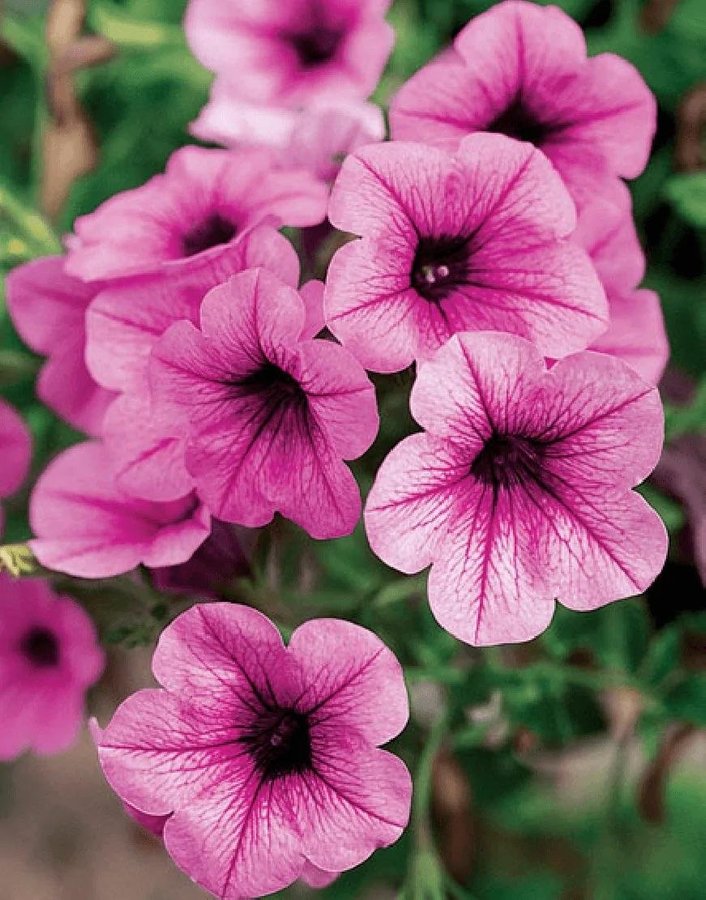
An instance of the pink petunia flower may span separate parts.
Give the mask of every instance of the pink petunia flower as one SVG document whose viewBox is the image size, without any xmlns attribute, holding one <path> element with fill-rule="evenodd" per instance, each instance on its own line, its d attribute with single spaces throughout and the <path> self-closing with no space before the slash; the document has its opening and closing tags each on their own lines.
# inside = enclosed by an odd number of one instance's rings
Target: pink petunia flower
<svg viewBox="0 0 706 900">
<path fill-rule="evenodd" d="M 159 272 L 111 284 L 96 297 L 88 310 L 86 359 L 91 373 L 101 385 L 113 391 L 138 392 L 142 390 L 149 357 L 155 343 L 171 324 L 184 318 L 197 324 L 202 300 L 209 290 L 235 274 L 249 268 L 263 267 L 293 287 L 299 284 L 300 269 L 298 257 L 290 242 L 269 225 L 252 228 L 236 242 L 223 248 L 217 255 L 203 254 L 188 267 L 165 273 Z"/>
<path fill-rule="evenodd" d="M 606 297 L 587 254 L 570 238 L 576 223 L 574 206 L 561 181 L 546 158 L 532 147 L 499 135 L 478 134 L 464 139 L 455 155 L 425 145 L 397 142 L 367 147 L 346 158 L 332 193 L 328 215 L 337 228 L 364 236 L 339 250 L 330 264 L 325 301 L 328 327 L 368 369 L 385 373 L 403 369 L 416 359 L 425 359 L 453 333 L 465 330 L 504 330 L 534 340 L 546 355 L 558 357 L 586 347 L 607 325 Z"/>
<path fill-rule="evenodd" d="M 206 260 L 200 268 L 169 278 L 150 276 L 124 283 L 102 293 L 92 306 L 89 315 L 88 361 L 101 380 L 125 391 L 109 408 L 104 421 L 103 436 L 119 486 L 129 494 L 148 500 L 169 501 L 183 497 L 194 488 L 194 480 L 186 468 L 185 457 L 187 430 L 173 414 L 154 406 L 147 380 L 147 365 L 153 346 L 170 324 L 185 319 L 198 324 L 201 302 L 211 288 L 227 280 L 230 275 L 252 266 L 263 266 L 280 277 L 289 285 L 296 286 L 299 278 L 299 262 L 291 244 L 270 227 L 255 229 L 214 265 Z M 307 318 L 313 335 L 323 327 L 322 285 L 311 281 L 302 288 L 301 295 L 307 305 Z"/>
<path fill-rule="evenodd" d="M 31 437 L 28 429 L 24 422 L 15 410 L 3 400 L 0 399 L 0 455 L 2 462 L 0 469 L 0 500 L 8 497 L 18 491 L 28 474 L 31 455 Z M 2 507 L 0 505 L 0 535 L 3 531 L 4 521 Z"/>
<path fill-rule="evenodd" d="M 391 106 L 391 128 L 394 139 L 419 140 L 441 147 L 454 147 L 468 133 L 481 131 L 498 132 L 533 144 L 546 154 L 562 176 L 580 207 L 600 192 L 614 197 L 619 187 L 616 176 L 634 178 L 641 173 L 647 162 L 656 125 L 656 101 L 637 70 L 625 60 L 608 52 L 587 59 L 585 39 L 579 26 L 556 6 L 543 7 L 521 0 L 507 0 L 473 19 L 454 40 L 455 58 L 447 56 L 418 71 L 401 89 Z"/>
<path fill-rule="evenodd" d="M 205 255 L 212 263 L 253 226 L 260 224 L 301 227 L 319 224 L 325 217 L 327 188 L 306 171 L 294 173 L 275 170 L 272 156 L 264 149 L 232 151 L 187 147 L 174 152 L 164 174 L 155 176 L 141 187 L 120 193 L 107 201 L 93 213 L 75 220 L 75 233 L 66 240 L 69 251 L 65 270 L 71 275 L 90 281 L 163 271 L 173 274 L 202 265 Z"/>
<path fill-rule="evenodd" d="M 184 24 L 189 45 L 199 60 L 222 79 L 228 91 L 246 101 L 268 107 L 303 107 L 318 99 L 343 97 L 365 99 L 376 87 L 394 43 L 394 31 L 383 19 L 391 0 L 268 0 L 245 4 L 237 0 L 190 0 Z"/>
<path fill-rule="evenodd" d="M 658 295 L 651 290 L 636 290 L 645 273 L 645 259 L 636 233 L 629 203 L 623 208 L 598 197 L 586 206 L 574 237 L 589 253 L 608 296 L 610 319 L 608 329 L 591 345 L 590 349 L 620 357 L 637 371 L 643 379 L 651 384 L 658 383 L 664 371 L 669 355 L 669 346 Z"/>
<path fill-rule="evenodd" d="M 104 655 L 98 644 L 93 624 L 81 607 L 68 597 L 54 595 L 46 583 L 40 580 L 15 580 L 4 574 L 0 574 L 0 746 L 0 760 L 11 760 L 27 749 L 42 755 L 62 752 L 75 741 L 82 723 L 86 690 L 97 681 L 104 667 Z"/>
<path fill-rule="evenodd" d="M 252 527 L 265 525 L 277 510 L 319 539 L 351 533 L 360 515 L 360 493 L 354 477 L 343 461 L 357 458 L 367 450 L 378 431 L 378 418 L 374 389 L 362 368 L 346 350 L 328 340 L 312 340 L 321 322 L 307 322 L 305 303 L 297 292 L 263 269 L 238 274 L 208 294 L 201 308 L 201 331 L 187 321 L 174 324 L 154 347 L 150 371 L 155 409 L 172 412 L 176 428 L 189 434 L 186 463 L 202 499 L 219 519 Z"/>
<path fill-rule="evenodd" d="M 15 269 L 8 275 L 6 283 L 7 306 L 14 325 L 23 341 L 35 352 L 48 357 L 37 380 L 37 394 L 46 405 L 74 427 L 91 435 L 99 434 L 105 412 L 114 395 L 98 385 L 87 370 L 85 361 L 86 311 L 101 285 L 90 285 L 65 274 L 65 258 L 56 256 L 34 260 Z"/>
<path fill-rule="evenodd" d="M 73 446 L 52 461 L 37 482 L 30 502 L 30 522 L 36 538 L 29 543 L 38 560 L 47 568 L 79 577 L 96 578 L 109 577 L 129 571 L 142 563 L 151 567 L 164 567 L 186 562 L 210 534 L 210 518 L 207 510 L 191 495 L 170 503 L 156 503 L 129 497 L 116 486 L 104 447 L 96 441 Z"/>
<path fill-rule="evenodd" d="M 297 628 L 286 648 L 276 628 L 264 615 L 247 607 L 222 603 L 194 606 L 163 632 L 153 658 L 153 671 L 162 689 L 141 691 L 124 701 L 100 740 L 99 755 L 108 782 L 123 801 L 153 816 L 170 816 L 164 827 L 164 845 L 176 864 L 201 886 L 223 900 L 261 896 L 282 889 L 314 868 L 332 874 L 361 864 L 375 849 L 396 842 L 409 819 L 411 776 L 400 759 L 378 748 L 398 734 L 407 722 L 408 702 L 401 669 L 395 657 L 374 634 L 356 625 L 335 619 L 313 620 Z"/>
<path fill-rule="evenodd" d="M 667 551 L 667 533 L 659 517 L 632 488 L 646 478 L 659 459 L 663 438 L 663 417 L 659 395 L 620 360 L 588 351 L 567 357 L 548 369 L 537 348 L 523 339 L 496 333 L 456 335 L 421 369 L 411 397 L 412 413 L 426 431 L 403 440 L 383 462 L 367 502 L 366 523 L 371 547 L 387 564 L 411 574 L 433 563 L 428 588 L 431 608 L 442 627 L 474 646 L 532 639 L 549 625 L 556 599 L 573 610 L 589 610 L 644 590 L 661 570 Z"/>
</svg>

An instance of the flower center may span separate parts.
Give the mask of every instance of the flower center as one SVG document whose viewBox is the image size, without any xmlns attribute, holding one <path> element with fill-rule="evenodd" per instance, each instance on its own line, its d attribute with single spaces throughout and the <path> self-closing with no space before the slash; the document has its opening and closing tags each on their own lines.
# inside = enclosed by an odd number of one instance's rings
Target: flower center
<svg viewBox="0 0 706 900">
<path fill-rule="evenodd" d="M 232 385 L 247 394 L 262 397 L 277 405 L 286 402 L 306 401 L 306 394 L 294 377 L 273 363 L 268 361 L 249 374 L 233 381 Z"/>
<path fill-rule="evenodd" d="M 411 277 L 412 286 L 424 299 L 437 302 L 446 298 L 458 287 L 468 282 L 470 271 L 470 255 L 469 238 L 464 236 L 420 237 L 412 266 Z"/>
<path fill-rule="evenodd" d="M 56 637 L 50 630 L 40 627 L 35 627 L 28 632 L 21 641 L 20 649 L 24 656 L 35 666 L 39 668 L 48 668 L 58 666 L 60 655 L 59 643 Z"/>
<path fill-rule="evenodd" d="M 257 769 L 265 780 L 273 780 L 281 776 L 302 773 L 312 767 L 312 752 L 308 716 L 293 709 L 268 709 L 262 711 L 258 718 L 239 739 L 248 749 Z"/>
<path fill-rule="evenodd" d="M 297 55 L 301 66 L 306 69 L 313 68 L 326 64 L 335 56 L 343 37 L 340 31 L 325 27 L 315 27 L 310 30 L 289 35 L 289 40 Z"/>
<path fill-rule="evenodd" d="M 550 134 L 557 130 L 559 126 L 555 126 L 539 121 L 537 117 L 528 110 L 518 95 L 511 103 L 494 121 L 487 125 L 486 130 L 490 132 L 499 133 L 513 138 L 531 143 L 536 146 L 541 146 Z"/>
<path fill-rule="evenodd" d="M 238 228 L 230 221 L 218 213 L 214 213 L 205 220 L 188 232 L 182 239 L 182 249 L 184 257 L 189 257 L 209 249 L 213 247 L 229 243 L 235 236 Z"/>
<path fill-rule="evenodd" d="M 497 490 L 530 483 L 542 483 L 544 447 L 539 441 L 519 436 L 494 433 L 489 438 L 471 465 L 471 474 L 480 482 Z"/>
</svg>

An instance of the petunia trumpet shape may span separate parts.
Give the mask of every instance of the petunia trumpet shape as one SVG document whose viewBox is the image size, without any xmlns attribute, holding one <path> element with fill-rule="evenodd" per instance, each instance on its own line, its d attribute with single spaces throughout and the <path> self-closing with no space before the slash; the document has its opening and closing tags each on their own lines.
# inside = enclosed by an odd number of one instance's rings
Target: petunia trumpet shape
<svg viewBox="0 0 706 900">
<path fill-rule="evenodd" d="M 383 462 L 368 499 L 365 518 L 371 547 L 386 563 L 409 574 L 432 564 L 428 590 L 431 609 L 442 626 L 466 643 L 482 645 L 529 640 L 548 627 L 556 600 L 574 610 L 588 610 L 643 591 L 659 573 L 667 552 L 667 534 L 661 519 L 632 488 L 646 478 L 659 459 L 663 438 L 663 416 L 658 391 L 643 382 L 630 367 L 609 356 L 587 351 L 565 358 L 549 369 L 537 349 L 527 341 L 507 334 L 457 334 L 421 369 L 411 396 L 411 412 L 426 431 L 403 440 Z"/>
<path fill-rule="evenodd" d="M 408 718 L 408 702 L 401 669 L 395 657 L 375 635 L 359 626 L 333 619 L 313 620 L 297 628 L 286 648 L 276 628 L 263 614 L 246 607 L 221 603 L 196 606 L 181 615 L 163 632 L 153 659 L 153 672 L 162 689 L 139 691 L 121 705 L 100 740 L 99 756 L 107 779 L 122 801 L 151 816 L 169 816 L 162 831 L 165 846 L 175 863 L 204 888 L 222 900 L 262 896 L 284 888 L 303 875 L 323 881 L 364 861 L 375 849 L 396 842 L 408 820 L 411 795 L 410 773 L 398 758 L 378 748 L 401 732 Z"/>
<path fill-rule="evenodd" d="M 473 19 L 454 39 L 455 55 L 447 55 L 420 70 L 400 89 L 391 106 L 391 131 L 394 139 L 423 141 L 440 147 L 454 147 L 468 133 L 484 131 L 501 133 L 533 144 L 547 155 L 564 180 L 580 208 L 599 193 L 615 198 L 621 192 L 617 176 L 634 179 L 646 166 L 656 125 L 656 101 L 637 70 L 627 61 L 609 52 L 587 59 L 585 39 L 580 27 L 557 6 L 544 7 L 521 0 L 507 0 Z"/>
<path fill-rule="evenodd" d="M 315 225 L 325 218 L 327 188 L 305 170 L 295 173 L 275 170 L 273 159 L 267 151 L 247 149 L 233 151 L 186 147 L 172 154 L 164 174 L 154 177 L 141 187 L 117 194 L 92 213 L 75 220 L 75 233 L 67 238 L 68 256 L 65 270 L 71 275 L 89 281 L 111 279 L 162 271 L 171 275 L 202 265 L 204 255 L 213 262 L 251 228 L 259 224 L 300 227 Z"/>
<path fill-rule="evenodd" d="M 74 427 L 91 435 L 100 434 L 105 411 L 115 395 L 96 384 L 85 364 L 86 310 L 100 289 L 100 285 L 86 283 L 65 273 L 65 257 L 54 256 L 34 260 L 15 269 L 8 275 L 6 283 L 7 306 L 14 325 L 24 342 L 34 351 L 48 357 L 37 380 L 37 394 L 44 403 Z"/>
<path fill-rule="evenodd" d="M 262 107 L 304 107 L 319 99 L 336 98 L 366 99 L 375 89 L 393 45 L 394 32 L 383 18 L 391 0 L 266 0 L 254 4 L 233 0 L 190 0 L 184 24 L 189 45 L 199 60 L 218 75 L 216 84 L 244 100 Z"/>
<path fill-rule="evenodd" d="M 377 433 L 378 419 L 374 388 L 362 368 L 348 352 L 330 340 L 311 340 L 322 324 L 307 317 L 307 307 L 299 294 L 263 269 L 238 274 L 209 293 L 201 306 L 201 331 L 188 322 L 178 322 L 169 329 L 154 348 L 149 368 L 155 409 L 174 417 L 174 432 L 180 427 L 187 435 L 186 466 L 195 479 L 197 492 L 218 519 L 252 527 L 268 524 L 277 510 L 319 539 L 350 534 L 360 515 L 360 491 L 345 461 L 357 458 L 369 448 Z"/>
<path fill-rule="evenodd" d="M 155 503 L 130 497 L 119 489 L 114 480 L 105 448 L 99 442 L 88 442 L 70 448 L 52 461 L 37 482 L 30 502 L 30 522 L 36 538 L 29 543 L 38 560 L 47 568 L 79 577 L 96 578 L 109 577 L 129 571 L 141 564 L 153 567 L 164 567 L 187 562 L 210 533 L 210 517 L 208 512 L 193 495 L 168 503 Z"/>
<path fill-rule="evenodd" d="M 347 157 L 333 189 L 328 215 L 336 227 L 363 237 L 340 248 L 330 264 L 325 301 L 327 326 L 368 369 L 380 372 L 400 371 L 416 360 L 424 360 L 456 331 L 504 330 L 535 341 L 545 355 L 559 357 L 584 348 L 608 326 L 606 297 L 586 252 L 570 239 L 576 225 L 574 204 L 547 158 L 531 146 L 500 135 L 473 135 L 463 140 L 456 154 L 418 144 L 399 142 L 369 146 Z"/>
<path fill-rule="evenodd" d="M 83 720 L 86 690 L 97 681 L 104 667 L 104 658 L 91 619 L 76 602 L 67 597 L 55 595 L 43 580 L 16 580 L 0 573 L 0 720 L 0 760 L 10 760 L 29 750 L 42 755 L 57 753 L 67 749 L 76 739 Z"/>
<path fill-rule="evenodd" d="M 28 428 L 15 409 L 4 401 L 0 399 L 0 457 L 2 461 L 0 467 L 0 500 L 8 497 L 18 491 L 27 476 L 29 468 L 31 453 L 31 438 Z M 0 506 L 0 535 L 3 529 L 4 521 L 2 508 Z"/>
</svg>

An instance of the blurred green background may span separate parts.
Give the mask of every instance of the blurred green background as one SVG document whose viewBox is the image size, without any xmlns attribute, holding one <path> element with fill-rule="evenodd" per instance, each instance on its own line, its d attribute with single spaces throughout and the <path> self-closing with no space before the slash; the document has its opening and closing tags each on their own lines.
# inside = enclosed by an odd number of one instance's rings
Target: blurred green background
<svg viewBox="0 0 706 900">
<path fill-rule="evenodd" d="M 329 897 L 485 898 L 492 899 L 702 900 L 706 895 L 706 605 L 703 586 L 706 570 L 706 0 L 562 0 L 560 5 L 585 27 L 590 52 L 616 51 L 637 65 L 659 100 L 659 120 L 651 164 L 632 186 L 638 228 L 650 263 L 646 284 L 660 292 L 672 349 L 672 361 L 661 388 L 668 412 L 665 459 L 644 491 L 666 520 L 672 539 L 670 562 L 650 594 L 583 616 L 559 609 L 550 631 L 529 645 L 483 652 L 461 647 L 434 623 L 424 601 L 424 579 L 400 579 L 374 560 L 361 533 L 342 541 L 312 545 L 293 534 L 284 545 L 281 584 L 297 586 L 302 558 L 312 557 L 318 574 L 315 589 L 281 591 L 292 622 L 320 613 L 344 615 L 374 628 L 404 659 L 412 692 L 413 722 L 396 747 L 417 774 L 413 823 L 401 842 L 339 880 L 326 892 Z M 183 0 L 88 0 L 80 40 L 70 33 L 83 4 L 8 0 L 0 24 L 0 271 L 58 248 L 57 236 L 115 192 L 138 185 L 161 169 L 172 151 L 189 140 L 187 128 L 206 100 L 211 77 L 190 57 L 180 28 Z M 0 870 L 0 900 L 171 899 L 201 895 L 179 875 L 173 884 L 146 874 L 164 863 L 158 850 L 132 834 L 128 856 L 90 840 L 90 811 L 122 823 L 118 805 L 76 808 L 70 797 L 44 802 L 84 770 L 92 791 L 103 792 L 87 742 L 59 766 L 27 760 L 0 773 Z M 390 13 L 398 44 L 375 98 L 384 105 L 401 82 L 445 46 L 471 16 L 493 4 L 479 0 L 396 0 Z M 125 647 L 150 641 L 159 625 L 125 599 L 96 589 L 95 603 L 83 596 L 115 650 L 109 675 L 93 702 L 105 715 L 134 684 L 145 651 Z M 27 417 L 35 435 L 35 472 L 56 452 L 78 438 L 34 399 L 33 380 L 39 363 L 21 344 L 0 307 L 0 389 Z M 56 113 L 68 100 L 49 79 L 49 40 L 74 42 L 68 119 Z M 26 494 L 11 505 L 5 541 L 27 538 Z M 392 441 L 400 418 L 399 395 L 382 396 L 383 427 Z M 48 848 L 46 834 L 64 833 L 61 853 Z M 86 172 L 73 179 L 65 161 L 78 158 Z M 36 819 L 31 838 L 21 841 L 26 817 Z M 32 779 L 43 786 L 41 796 L 22 786 Z"/>
</svg>

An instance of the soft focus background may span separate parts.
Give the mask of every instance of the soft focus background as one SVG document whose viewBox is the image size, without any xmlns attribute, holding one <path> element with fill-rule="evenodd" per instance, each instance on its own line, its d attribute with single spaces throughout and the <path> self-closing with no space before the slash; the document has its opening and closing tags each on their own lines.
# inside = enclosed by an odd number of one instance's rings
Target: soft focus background
<svg viewBox="0 0 706 900">
<path fill-rule="evenodd" d="M 649 261 L 648 285 L 661 293 L 673 358 L 661 387 L 667 408 L 668 439 L 662 463 L 644 491 L 663 516 L 673 538 L 669 564 L 649 594 L 584 616 L 559 609 L 550 631 L 529 645 L 483 652 L 461 647 L 436 626 L 426 608 L 423 579 L 400 579 L 374 560 L 361 533 L 339 542 L 315 544 L 291 533 L 270 565 L 272 597 L 283 621 L 293 623 L 318 614 L 340 614 L 375 628 L 406 663 L 412 696 L 413 722 L 395 747 L 416 772 L 416 799 L 412 825 L 402 841 L 333 885 L 329 897 L 488 898 L 495 900 L 610 900 L 702 900 L 706 895 L 706 490 L 706 0 L 559 0 L 585 28 L 591 52 L 612 50 L 634 61 L 659 99 L 659 122 L 651 166 L 633 186 L 637 221 Z M 0 19 L 0 271 L 57 248 L 56 236 L 114 192 L 138 185 L 162 168 L 171 151 L 189 141 L 186 128 L 206 100 L 210 76 L 188 55 L 180 25 L 184 0 L 6 0 Z M 192 900 L 204 895 L 173 868 L 157 842 L 130 823 L 102 780 L 87 733 L 74 751 L 52 760 L 27 759 L 0 769 L 0 900 Z M 87 585 L 82 595 L 110 646 L 111 664 L 90 702 L 103 723 L 123 696 L 149 682 L 149 647 L 166 612 L 141 606 L 127 586 Z M 391 13 L 398 45 L 375 98 L 384 104 L 400 83 L 438 51 L 471 16 L 491 4 L 478 0 L 396 0 Z M 30 422 L 35 438 L 34 472 L 76 436 L 33 398 L 33 380 L 39 363 L 20 343 L 0 306 L 0 388 Z M 394 440 L 404 418 L 404 391 L 382 394 L 383 444 Z M 6 541 L 26 539 L 25 497 L 9 508 Z M 307 895 L 295 887 L 286 896 Z"/>
</svg>

